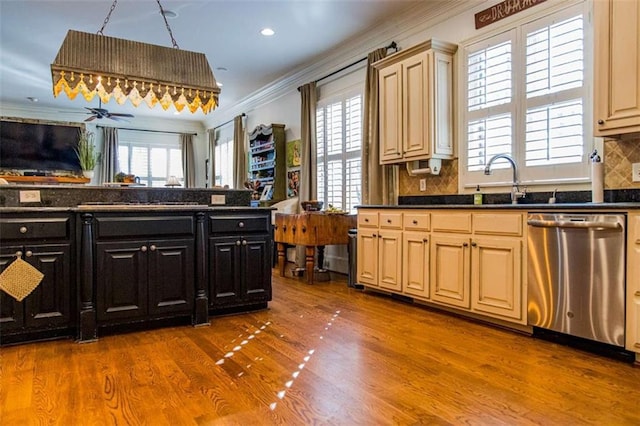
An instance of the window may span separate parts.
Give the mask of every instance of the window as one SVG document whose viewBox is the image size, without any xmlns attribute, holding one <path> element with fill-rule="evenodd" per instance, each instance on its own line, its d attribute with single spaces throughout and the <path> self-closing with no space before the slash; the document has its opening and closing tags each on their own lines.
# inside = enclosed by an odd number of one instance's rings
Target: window
<svg viewBox="0 0 640 426">
<path fill-rule="evenodd" d="M 233 186 L 233 165 L 234 163 L 233 158 L 234 142 L 232 134 L 231 136 L 220 136 L 216 141 L 214 159 L 214 168 L 215 172 L 214 181 L 214 185 L 221 186 L 228 185 L 231 189 Z"/>
<path fill-rule="evenodd" d="M 120 171 L 127 174 L 132 174 L 140 178 L 140 182 L 150 187 L 164 187 L 169 176 L 176 176 L 180 182 L 184 185 L 182 162 L 182 153 L 178 135 L 170 134 L 131 132 L 119 130 L 118 159 Z"/>
<path fill-rule="evenodd" d="M 468 187 L 503 179 L 502 184 L 510 182 L 509 174 L 496 173 L 496 177 L 484 176 L 483 169 L 492 156 L 506 153 L 513 157 L 518 167 L 520 181 L 525 183 L 580 182 L 588 179 L 589 173 L 585 154 L 591 147 L 591 105 L 587 103 L 590 71 L 586 65 L 590 53 L 585 6 L 579 5 L 513 28 L 487 39 L 467 45 L 463 61 L 466 71 L 463 83 L 466 105 L 462 140 L 466 143 L 461 151 L 461 184 Z M 509 168 L 509 162 L 501 160 L 492 165 L 492 169 Z"/>
<path fill-rule="evenodd" d="M 355 206 L 361 203 L 361 157 L 362 135 L 362 94 L 343 95 L 343 99 L 330 101 L 325 104 L 319 102 L 316 115 L 317 127 L 317 156 L 318 160 L 317 179 L 318 200 L 324 202 L 325 209 L 330 204 L 335 207 L 348 212 L 355 212 Z"/>
</svg>

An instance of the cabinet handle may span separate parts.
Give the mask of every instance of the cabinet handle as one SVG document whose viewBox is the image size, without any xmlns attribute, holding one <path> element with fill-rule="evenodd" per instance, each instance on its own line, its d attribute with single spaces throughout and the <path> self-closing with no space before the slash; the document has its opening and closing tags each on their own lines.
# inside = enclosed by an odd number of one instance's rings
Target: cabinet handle
<svg viewBox="0 0 640 426">
<path fill-rule="evenodd" d="M 303 226 L 302 228 L 302 232 L 305 233 L 307 229 L 306 226 Z"/>
<path fill-rule="evenodd" d="M 600 119 L 596 122 L 600 125 L 602 125 L 606 122 L 604 120 Z"/>
<path fill-rule="evenodd" d="M 242 245 L 245 246 L 247 245 L 247 241 L 246 240 L 242 240 Z"/>
<path fill-rule="evenodd" d="M 283 231 L 286 231 L 287 230 L 287 226 L 285 225 L 283 225 Z"/>
<path fill-rule="evenodd" d="M 276 224 L 274 224 L 274 229 L 277 230 L 278 229 L 278 225 Z"/>
<path fill-rule="evenodd" d="M 476 247 L 477 245 L 477 243 L 476 242 L 472 242 L 471 245 L 472 247 Z"/>
<path fill-rule="evenodd" d="M 142 252 L 146 252 L 147 250 L 147 246 L 143 245 L 143 247 L 142 245 L 140 249 Z"/>
<path fill-rule="evenodd" d="M 236 243 L 237 246 L 240 246 L 241 244 L 240 240 L 237 240 Z"/>
<path fill-rule="evenodd" d="M 17 251 L 15 254 L 15 256 L 19 258 L 22 257 L 23 252 L 21 251 Z"/>
<path fill-rule="evenodd" d="M 19 232 L 22 234 L 23 234 L 27 233 L 28 229 L 26 228 L 28 227 L 22 226 L 19 228 Z"/>
<path fill-rule="evenodd" d="M 156 251 L 157 247 L 156 246 L 152 244 L 150 247 L 151 252 L 152 251 Z"/>
<path fill-rule="evenodd" d="M 33 256 L 33 252 L 29 250 L 27 250 L 25 254 L 27 258 L 28 257 L 32 257 Z"/>
<path fill-rule="evenodd" d="M 245 226 L 244 222 L 239 222 L 238 225 L 241 229 L 242 228 Z"/>
<path fill-rule="evenodd" d="M 418 222 L 417 220 L 413 220 L 412 222 L 415 226 L 416 224 L 417 226 Z"/>
<path fill-rule="evenodd" d="M 292 228 L 292 232 L 295 233 L 296 231 L 296 226 L 293 226 Z"/>
</svg>

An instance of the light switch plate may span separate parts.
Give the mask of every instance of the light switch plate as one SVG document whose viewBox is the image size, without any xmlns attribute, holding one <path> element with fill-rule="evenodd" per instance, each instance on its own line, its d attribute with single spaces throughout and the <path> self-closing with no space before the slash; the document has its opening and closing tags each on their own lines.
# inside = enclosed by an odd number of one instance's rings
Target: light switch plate
<svg viewBox="0 0 640 426">
<path fill-rule="evenodd" d="M 426 192 L 426 178 L 422 178 L 421 180 L 420 178 L 420 191 L 424 192 L 425 190 Z"/>
<path fill-rule="evenodd" d="M 223 194 L 215 194 L 211 195 L 211 204 L 214 205 L 224 205 L 226 202 L 226 196 Z"/>
<path fill-rule="evenodd" d="M 37 203 L 41 202 L 41 195 L 39 190 L 23 190 L 19 191 L 19 197 L 20 203 Z"/>
<path fill-rule="evenodd" d="M 633 163 L 632 166 L 632 181 L 635 182 L 640 182 L 640 163 Z"/>
</svg>

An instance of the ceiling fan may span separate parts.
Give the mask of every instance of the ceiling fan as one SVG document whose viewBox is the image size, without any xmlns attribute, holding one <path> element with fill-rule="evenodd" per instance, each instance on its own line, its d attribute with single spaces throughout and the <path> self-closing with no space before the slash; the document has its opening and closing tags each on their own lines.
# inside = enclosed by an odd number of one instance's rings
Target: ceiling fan
<svg viewBox="0 0 640 426">
<path fill-rule="evenodd" d="M 118 121 L 123 121 L 122 118 L 132 118 L 135 116 L 131 114 L 119 113 L 111 113 L 106 109 L 102 108 L 101 101 L 99 99 L 99 107 L 95 108 L 85 107 L 85 109 L 89 110 L 92 115 L 83 121 L 87 122 L 92 121 L 96 119 L 100 119 L 107 118 Z"/>
</svg>

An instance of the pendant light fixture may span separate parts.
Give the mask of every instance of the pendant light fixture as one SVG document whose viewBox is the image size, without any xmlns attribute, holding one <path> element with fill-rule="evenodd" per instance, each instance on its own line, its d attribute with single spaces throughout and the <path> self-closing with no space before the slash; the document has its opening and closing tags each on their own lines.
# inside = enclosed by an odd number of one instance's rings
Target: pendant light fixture
<svg viewBox="0 0 640 426">
<path fill-rule="evenodd" d="M 217 107 L 220 90 L 204 54 L 179 49 L 172 33 L 160 1 L 156 0 L 173 44 L 172 48 L 105 36 L 103 31 L 118 1 L 114 0 L 101 29 L 95 34 L 69 30 L 51 67 L 54 98 L 64 91 L 72 101 L 79 93 L 89 102 L 97 95 L 105 104 L 113 97 L 118 104 L 123 104 L 128 100 L 137 108 L 143 101 L 151 108 L 159 103 L 165 111 L 172 105 L 181 112 L 185 107 L 194 114 L 199 108 L 205 115 Z"/>
</svg>

